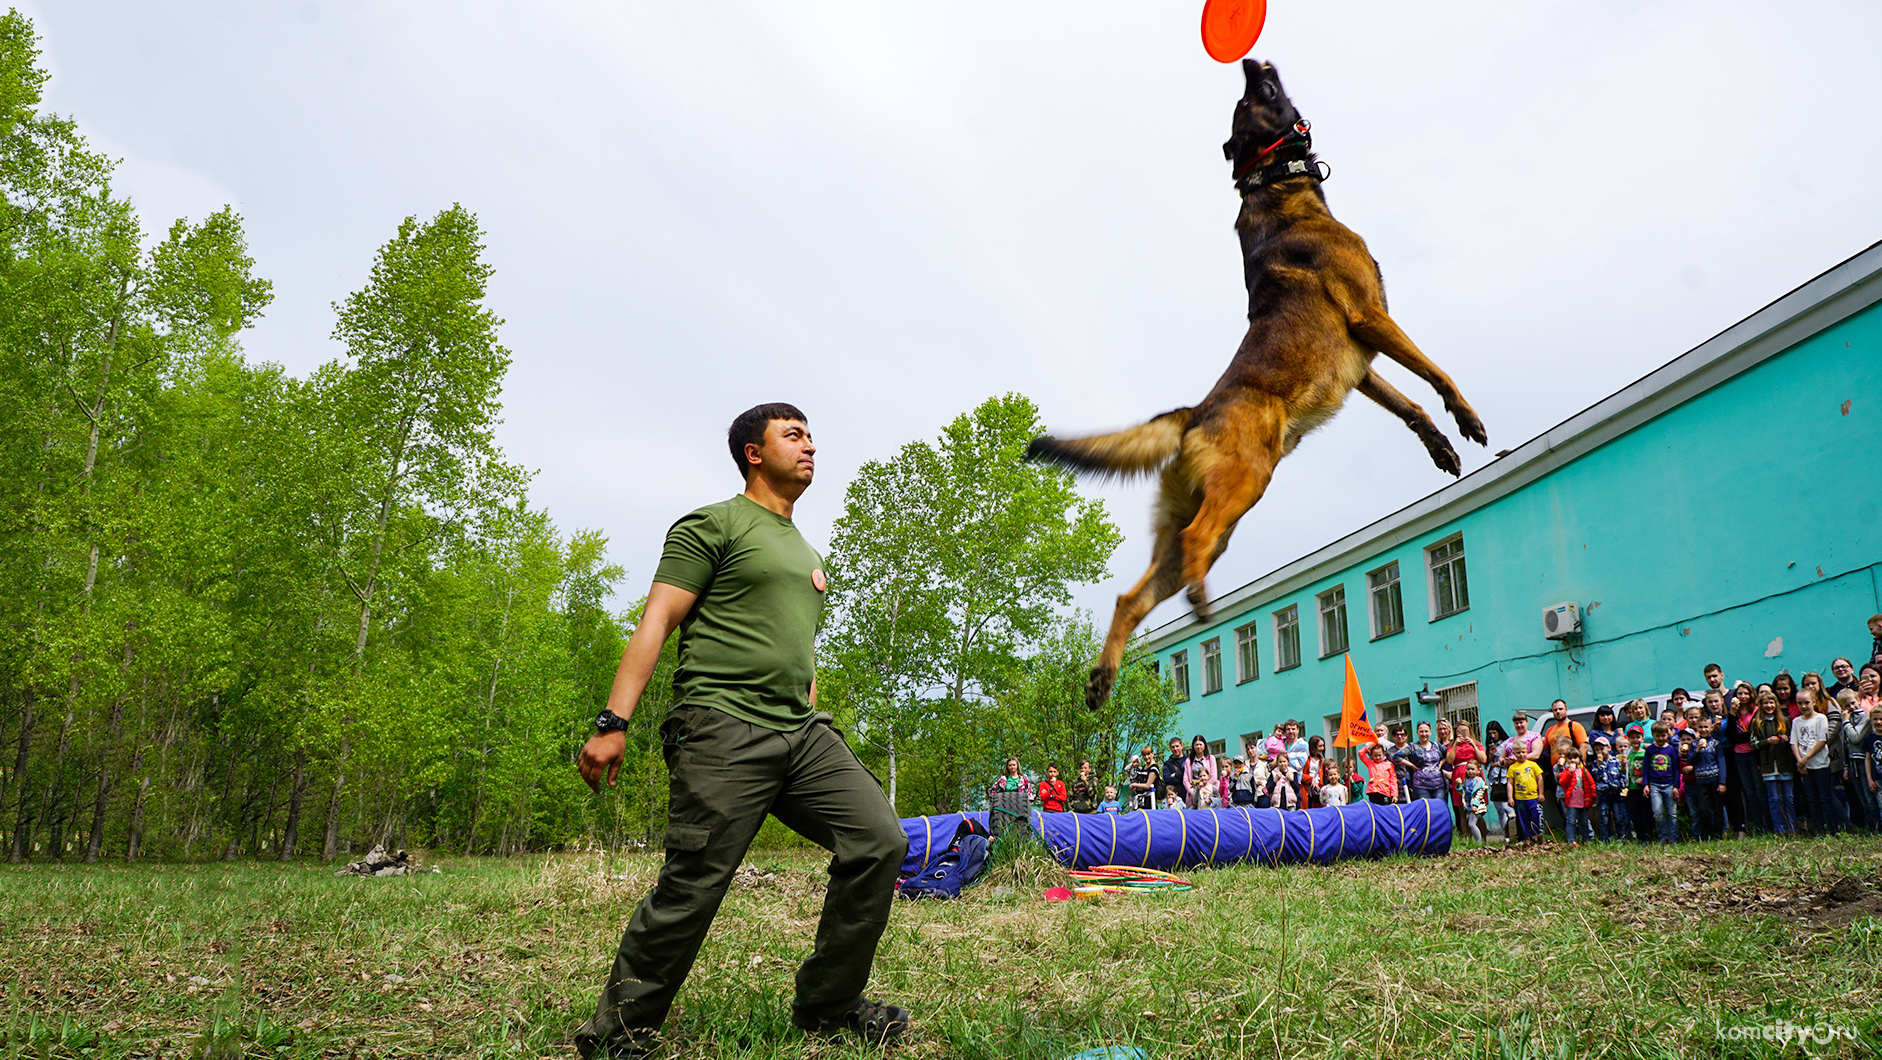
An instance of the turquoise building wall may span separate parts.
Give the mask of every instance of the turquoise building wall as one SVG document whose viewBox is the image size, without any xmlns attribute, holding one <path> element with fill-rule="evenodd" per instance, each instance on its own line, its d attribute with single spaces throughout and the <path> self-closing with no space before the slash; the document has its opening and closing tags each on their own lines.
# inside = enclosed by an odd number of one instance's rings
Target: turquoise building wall
<svg viewBox="0 0 1882 1060">
<path fill-rule="evenodd" d="M 1480 718 L 1507 721 L 1514 709 L 1542 712 L 1559 696 L 1576 709 L 1703 686 L 1702 666 L 1717 661 L 1731 680 L 1766 681 L 1780 669 L 1827 672 L 1832 657 L 1868 658 L 1867 617 L 1882 611 L 1882 523 L 1876 486 L 1882 456 L 1882 247 L 1878 244 L 1591 410 L 1423 501 L 1225 597 L 1206 626 L 1185 617 L 1149 633 L 1149 644 L 1167 674 L 1173 653 L 1187 650 L 1190 694 L 1180 729 L 1239 747 L 1238 735 L 1298 716 L 1312 735 L 1339 708 L 1344 672 L 1341 654 L 1321 658 L 1316 595 L 1344 584 L 1352 658 L 1375 722 L 1378 705 L 1411 697 L 1411 720 L 1432 720 L 1437 708 L 1418 705 L 1413 693 L 1476 681 Z M 1465 546 L 1470 608 L 1428 621 L 1425 548 L 1460 532 Z M 1405 630 L 1370 641 L 1366 573 L 1396 559 L 1400 565 Z M 1292 604 L 1300 608 L 1300 666 L 1276 673 L 1273 612 Z M 1585 611 L 1580 643 L 1545 640 L 1541 611 L 1559 601 L 1577 601 Z M 1261 666 L 1258 680 L 1236 684 L 1234 629 L 1256 622 Z M 1201 643 L 1222 638 L 1223 689 L 1202 695 Z"/>
</svg>

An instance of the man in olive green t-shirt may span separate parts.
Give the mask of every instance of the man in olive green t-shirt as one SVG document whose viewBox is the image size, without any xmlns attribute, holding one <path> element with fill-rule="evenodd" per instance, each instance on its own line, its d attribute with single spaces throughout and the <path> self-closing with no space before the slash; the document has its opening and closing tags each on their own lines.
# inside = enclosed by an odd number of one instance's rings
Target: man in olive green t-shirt
<svg viewBox="0 0 1882 1060">
<path fill-rule="evenodd" d="M 814 950 L 797 974 L 793 1023 L 811 1033 L 851 1030 L 874 1043 L 897 1038 L 910 1023 L 907 1011 L 862 997 L 908 845 L 899 821 L 877 782 L 816 707 L 813 643 L 822 614 L 825 582 L 820 560 L 791 521 L 795 501 L 812 481 L 815 449 L 802 412 L 782 403 L 755 407 L 734 420 L 727 442 L 747 481 L 744 493 L 689 513 L 670 529 L 641 620 L 627 645 L 596 735 L 581 750 L 579 769 L 591 788 L 613 781 L 624 756 L 626 725 L 672 629 L 680 630 L 674 708 L 660 729 L 670 786 L 666 856 L 656 887 L 637 907 L 625 932 L 594 1016 L 575 1036 L 583 1057 L 640 1057 L 649 1052 L 733 876 L 767 813 L 835 854 Z"/>
</svg>

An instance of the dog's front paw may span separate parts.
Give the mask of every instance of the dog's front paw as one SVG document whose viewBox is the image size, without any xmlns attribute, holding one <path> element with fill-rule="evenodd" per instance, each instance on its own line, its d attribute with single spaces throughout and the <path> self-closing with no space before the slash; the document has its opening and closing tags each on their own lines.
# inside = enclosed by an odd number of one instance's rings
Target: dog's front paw
<svg viewBox="0 0 1882 1060">
<path fill-rule="evenodd" d="M 1208 599 L 1205 584 L 1200 580 L 1189 584 L 1186 595 L 1191 606 L 1194 615 L 1198 621 L 1207 621 L 1212 612 Z"/>
<path fill-rule="evenodd" d="M 1487 434 L 1483 422 L 1470 406 L 1460 400 L 1458 403 L 1446 406 L 1452 414 L 1463 437 L 1480 445 L 1487 446 Z"/>
<path fill-rule="evenodd" d="M 1093 669 L 1088 678 L 1086 690 L 1086 706 L 1094 712 L 1101 708 L 1110 696 L 1115 678 L 1115 672 L 1101 666 Z"/>
<path fill-rule="evenodd" d="M 1435 431 L 1423 438 L 1432 461 L 1437 468 L 1456 477 L 1461 477 L 1462 466 L 1460 457 L 1448 439 L 1441 433 Z"/>
</svg>

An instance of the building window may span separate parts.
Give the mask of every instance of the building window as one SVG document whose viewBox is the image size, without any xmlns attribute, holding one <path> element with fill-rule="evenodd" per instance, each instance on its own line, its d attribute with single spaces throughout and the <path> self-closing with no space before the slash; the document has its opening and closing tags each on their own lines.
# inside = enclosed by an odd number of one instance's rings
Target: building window
<svg viewBox="0 0 1882 1060">
<path fill-rule="evenodd" d="M 1440 701 L 1437 707 L 1437 715 L 1452 722 L 1454 740 L 1459 726 L 1465 726 L 1481 742 L 1482 734 L 1479 725 L 1478 688 L 1476 681 L 1438 690 Z"/>
<path fill-rule="evenodd" d="M 1379 704 L 1375 706 L 1376 720 L 1373 725 L 1382 743 L 1390 745 L 1390 733 L 1393 727 L 1397 726 L 1406 728 L 1408 735 L 1415 737 L 1415 733 L 1410 729 L 1410 706 L 1409 699 L 1401 699 L 1395 701 Z"/>
<path fill-rule="evenodd" d="M 1207 748 L 1208 752 L 1214 755 L 1224 755 L 1226 752 L 1226 740 L 1217 740 L 1208 743 Z"/>
<path fill-rule="evenodd" d="M 1274 614 L 1276 649 L 1276 671 L 1285 670 L 1299 665 L 1300 657 L 1298 619 L 1298 609 L 1296 605 L 1291 605 Z"/>
<path fill-rule="evenodd" d="M 1343 586 L 1338 586 L 1317 596 L 1320 626 L 1320 657 L 1324 658 L 1346 651 L 1348 646 L 1348 630 Z"/>
<path fill-rule="evenodd" d="M 1403 630 L 1403 615 L 1399 568 L 1395 561 L 1367 574 L 1370 607 L 1372 639 L 1377 639 L 1398 633 Z"/>
<path fill-rule="evenodd" d="M 1174 697 L 1177 702 L 1183 702 L 1190 699 L 1187 650 L 1174 652 L 1170 658 L 1170 675 L 1173 683 Z"/>
<path fill-rule="evenodd" d="M 1432 618 L 1436 620 L 1468 609 L 1469 603 L 1463 541 L 1459 535 L 1433 546 L 1427 550 Z"/>
<path fill-rule="evenodd" d="M 1206 695 L 1222 690 L 1222 676 L 1220 638 L 1213 638 L 1201 643 L 1202 681 L 1202 694 Z"/>
<path fill-rule="evenodd" d="M 1259 677 L 1258 662 L 1257 627 L 1254 622 L 1235 629 L 1236 645 L 1236 671 L 1238 684 L 1254 680 Z"/>
</svg>

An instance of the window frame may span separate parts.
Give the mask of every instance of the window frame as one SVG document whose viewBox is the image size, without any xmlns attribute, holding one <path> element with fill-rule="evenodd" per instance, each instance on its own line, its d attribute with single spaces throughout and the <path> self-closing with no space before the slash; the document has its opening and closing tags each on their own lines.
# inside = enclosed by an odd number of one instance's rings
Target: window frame
<svg viewBox="0 0 1882 1060">
<path fill-rule="evenodd" d="M 1467 564 L 1467 551 L 1460 531 L 1424 548 L 1430 615 L 1430 621 L 1435 622 L 1470 610 Z M 1440 566 L 1447 568 L 1452 588 L 1452 601 L 1455 606 L 1461 596 L 1462 604 L 1447 611 L 1440 611 L 1438 570 Z M 1435 553 L 1454 545 L 1456 550 L 1440 559 Z"/>
<path fill-rule="evenodd" d="M 1301 663 L 1300 656 L 1298 604 L 1291 604 L 1272 613 L 1275 629 L 1276 673 L 1298 667 Z M 1290 640 L 1288 634 L 1291 630 L 1292 635 L 1293 661 L 1289 663 L 1283 653 Z"/>
<path fill-rule="evenodd" d="M 1179 703 L 1189 701 L 1190 697 L 1187 648 L 1173 652 L 1170 656 L 1170 674 L 1173 686 L 1174 701 Z"/>
<path fill-rule="evenodd" d="M 1404 726 L 1415 740 L 1415 732 L 1411 719 L 1411 705 L 1408 697 L 1396 700 L 1375 704 L 1372 709 L 1377 712 L 1377 721 L 1374 728 L 1384 746 L 1390 746 L 1390 730 L 1395 724 Z"/>
<path fill-rule="evenodd" d="M 1402 573 L 1398 561 L 1394 560 L 1366 574 L 1371 640 L 1375 641 L 1404 632 L 1405 627 L 1402 594 Z M 1382 629 L 1380 609 L 1381 596 L 1389 593 L 1395 614 L 1396 626 L 1390 629 Z M 1375 578 L 1389 574 L 1389 581 L 1375 582 Z"/>
<path fill-rule="evenodd" d="M 1199 655 L 1201 667 L 1202 687 L 1201 695 L 1205 696 L 1222 691 L 1221 640 L 1220 635 L 1201 642 L 1199 649 Z"/>
<path fill-rule="evenodd" d="M 1235 629 L 1236 643 L 1236 684 L 1241 685 L 1260 678 L 1259 667 L 1258 619 L 1245 624 Z"/>
<path fill-rule="evenodd" d="M 1315 596 L 1318 619 L 1319 647 L 1319 658 L 1325 659 L 1342 653 L 1350 649 L 1350 628 L 1347 619 L 1344 584 L 1340 583 Z M 1336 646 L 1330 646 L 1328 619 L 1330 615 L 1336 618 L 1340 635 L 1340 643 Z"/>
</svg>

